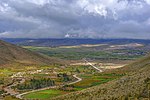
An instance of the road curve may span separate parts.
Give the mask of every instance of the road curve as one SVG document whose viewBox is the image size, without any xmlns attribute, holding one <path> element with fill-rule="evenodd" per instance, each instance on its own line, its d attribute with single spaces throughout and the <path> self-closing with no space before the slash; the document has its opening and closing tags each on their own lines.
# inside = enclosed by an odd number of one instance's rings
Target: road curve
<svg viewBox="0 0 150 100">
<path fill-rule="evenodd" d="M 11 87 L 16 86 L 19 84 L 21 84 L 25 82 L 25 79 L 24 78 L 22 79 L 21 80 L 18 84 L 18 82 L 14 82 L 14 83 L 8 86 L 4 87 L 3 91 L 4 90 L 6 93 L 5 93 L 1 95 L 5 95 L 9 94 L 13 96 L 17 95 L 19 92 L 18 92 L 11 88 Z"/>
<path fill-rule="evenodd" d="M 83 78 L 77 77 L 76 73 L 75 75 L 72 76 L 77 79 L 77 80 L 68 84 L 69 85 L 71 85 L 79 82 L 83 80 L 81 79 Z"/>
</svg>

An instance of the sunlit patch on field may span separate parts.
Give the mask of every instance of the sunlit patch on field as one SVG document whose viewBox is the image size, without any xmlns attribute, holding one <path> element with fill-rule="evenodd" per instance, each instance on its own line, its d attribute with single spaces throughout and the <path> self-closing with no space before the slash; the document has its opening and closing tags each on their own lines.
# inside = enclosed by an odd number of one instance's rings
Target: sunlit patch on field
<svg viewBox="0 0 150 100">
<path fill-rule="evenodd" d="M 51 89 L 47 89 L 49 90 L 44 90 L 32 93 L 30 93 L 26 95 L 24 95 L 24 98 L 31 99 L 38 99 L 36 98 L 41 99 L 46 99 L 54 97 L 60 95 L 66 94 L 68 92 L 59 90 Z"/>
</svg>

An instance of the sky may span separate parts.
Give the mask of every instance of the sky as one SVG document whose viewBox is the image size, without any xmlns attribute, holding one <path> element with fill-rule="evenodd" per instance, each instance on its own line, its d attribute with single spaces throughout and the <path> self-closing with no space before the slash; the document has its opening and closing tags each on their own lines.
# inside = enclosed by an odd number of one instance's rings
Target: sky
<svg viewBox="0 0 150 100">
<path fill-rule="evenodd" d="M 125 38 L 146 39 L 150 39 L 150 0 L 0 0 L 0 38 Z"/>
</svg>

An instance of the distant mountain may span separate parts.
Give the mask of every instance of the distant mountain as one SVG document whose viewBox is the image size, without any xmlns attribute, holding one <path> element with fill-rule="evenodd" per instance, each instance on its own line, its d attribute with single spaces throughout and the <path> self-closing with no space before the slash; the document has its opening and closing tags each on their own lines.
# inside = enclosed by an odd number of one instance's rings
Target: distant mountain
<svg viewBox="0 0 150 100">
<path fill-rule="evenodd" d="M 119 79 L 108 82 L 108 83 L 93 87 L 76 92 L 75 92 L 58 97 L 57 97 L 53 100 L 149 100 L 150 98 L 150 55 L 142 59 L 135 62 L 134 63 L 127 66 L 122 69 L 117 70 L 119 73 L 119 71 L 123 71 L 127 74 L 126 75 Z"/>
<path fill-rule="evenodd" d="M 7 64 L 15 63 L 30 64 L 46 64 L 59 63 L 59 60 L 54 59 L 46 56 L 44 55 L 38 54 L 33 52 L 20 47 L 0 40 L 0 65 Z"/>
<path fill-rule="evenodd" d="M 70 38 L 58 39 L 21 39 L 17 38 L 19 39 L 6 38 L 1 39 L 11 43 L 18 45 L 25 46 L 37 46 L 50 47 L 65 46 L 72 46 L 76 45 L 89 44 L 99 44 L 103 43 L 112 44 L 118 44 L 133 43 L 140 43 L 149 44 L 150 42 L 150 40 L 146 40 L 134 39 L 78 39 L 72 38 L 68 39 Z"/>
</svg>

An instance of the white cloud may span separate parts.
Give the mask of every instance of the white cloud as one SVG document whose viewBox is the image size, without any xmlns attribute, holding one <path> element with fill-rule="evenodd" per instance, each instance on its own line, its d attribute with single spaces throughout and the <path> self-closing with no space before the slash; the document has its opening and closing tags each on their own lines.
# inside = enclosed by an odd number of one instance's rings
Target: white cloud
<svg viewBox="0 0 150 100">
<path fill-rule="evenodd" d="M 147 3 L 148 4 L 150 5 L 150 0 L 145 0 Z"/>
<path fill-rule="evenodd" d="M 39 5 L 43 5 L 50 2 L 50 0 L 26 0 L 25 3 L 26 1 L 32 3 Z"/>
<path fill-rule="evenodd" d="M 150 12 L 150 0 L 136 0 L 80 0 L 1 0 L 0 5 L 0 37 L 31 37 L 35 38 L 52 37 L 65 37 L 66 33 L 73 34 L 80 37 L 89 37 L 93 38 L 98 37 L 103 37 L 105 34 L 105 37 L 131 37 L 136 38 L 141 36 L 142 34 L 146 36 L 150 31 L 148 28 L 150 26 L 149 21 L 150 15 L 149 10 Z M 116 32 L 117 36 L 114 35 Z M 138 35 L 135 34 L 138 33 Z"/>
</svg>

